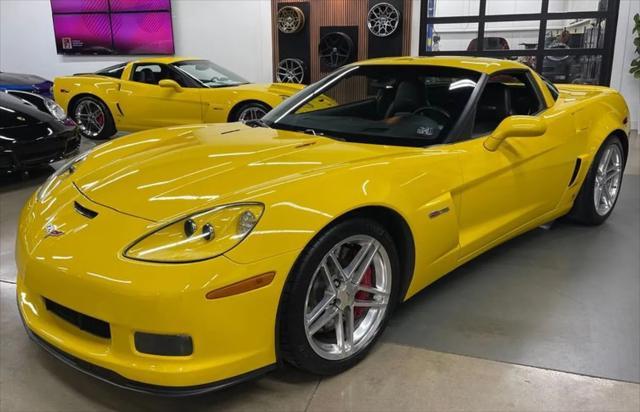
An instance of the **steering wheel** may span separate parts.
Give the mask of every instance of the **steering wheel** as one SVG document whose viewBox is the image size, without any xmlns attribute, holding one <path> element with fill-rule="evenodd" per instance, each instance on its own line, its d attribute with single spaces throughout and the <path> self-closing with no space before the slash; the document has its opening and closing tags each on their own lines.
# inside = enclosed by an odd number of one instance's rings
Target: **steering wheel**
<svg viewBox="0 0 640 412">
<path fill-rule="evenodd" d="M 417 109 L 412 113 L 415 115 L 422 115 L 423 113 L 430 112 L 437 114 L 444 121 L 440 123 L 446 124 L 451 120 L 451 116 L 449 112 L 439 107 L 435 106 L 424 106 Z"/>
</svg>

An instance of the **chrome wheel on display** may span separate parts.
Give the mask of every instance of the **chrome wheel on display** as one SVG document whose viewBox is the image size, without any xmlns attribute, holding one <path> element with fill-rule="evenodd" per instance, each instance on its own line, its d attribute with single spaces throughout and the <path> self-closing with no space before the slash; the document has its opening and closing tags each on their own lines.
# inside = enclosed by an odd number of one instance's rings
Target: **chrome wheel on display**
<svg viewBox="0 0 640 412">
<path fill-rule="evenodd" d="M 288 58 L 280 61 L 278 65 L 277 74 L 276 76 L 278 81 L 284 83 L 294 83 L 301 84 L 304 79 L 304 63 L 299 59 L 292 58 Z"/>
<path fill-rule="evenodd" d="M 595 210 L 601 216 L 607 215 L 611 210 L 615 204 L 619 193 L 623 167 L 624 157 L 618 145 L 612 144 L 607 147 L 598 164 L 595 177 L 594 198 Z"/>
<path fill-rule="evenodd" d="M 291 34 L 296 33 L 301 30 L 305 23 L 305 18 L 304 14 L 300 8 L 291 6 L 286 6 L 281 8 L 278 12 L 278 17 L 277 22 L 279 31 L 286 34 Z"/>
<path fill-rule="evenodd" d="M 383 2 L 384 3 L 379 3 L 373 6 L 369 11 L 367 19 L 367 26 L 372 34 L 379 37 L 386 37 L 394 33 L 398 28 L 400 20 L 400 13 L 397 8 L 390 4 Z"/>
<path fill-rule="evenodd" d="M 248 106 L 241 110 L 238 116 L 238 120 L 244 123 L 248 121 L 261 119 L 268 112 L 263 107 L 259 106 Z"/>
<path fill-rule="evenodd" d="M 102 107 L 96 102 L 90 99 L 81 100 L 75 107 L 74 119 L 85 136 L 91 137 L 95 137 L 99 136 L 105 127 L 106 117 Z"/>
<path fill-rule="evenodd" d="M 327 360 L 340 360 L 348 358 L 356 354 L 366 347 L 377 334 L 381 327 L 390 301 L 391 292 L 392 272 L 389 256 L 384 246 L 376 239 L 367 235 L 356 235 L 348 238 L 335 245 L 325 256 L 316 270 L 308 287 L 305 302 L 304 323 L 305 333 L 311 347 L 316 354 Z"/>
</svg>

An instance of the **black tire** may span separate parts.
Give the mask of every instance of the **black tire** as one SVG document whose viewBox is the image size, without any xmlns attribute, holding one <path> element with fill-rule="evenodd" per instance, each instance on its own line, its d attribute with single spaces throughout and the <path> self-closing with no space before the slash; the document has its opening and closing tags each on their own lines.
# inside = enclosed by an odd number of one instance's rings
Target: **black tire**
<svg viewBox="0 0 640 412">
<path fill-rule="evenodd" d="M 96 97 L 87 95 L 74 100 L 70 106 L 68 115 L 78 124 L 82 136 L 94 140 L 104 140 L 108 139 L 117 133 L 117 131 L 113 117 L 109 109 L 103 101 Z M 104 116 L 104 124 L 101 131 L 96 134 L 91 132 L 82 125 L 82 121 L 76 117 L 76 110 L 80 105 L 86 103 L 90 103 L 99 106 Z"/>
<path fill-rule="evenodd" d="M 579 223 L 593 226 L 602 224 L 612 213 L 618 200 L 624 174 L 624 168 L 626 163 L 625 152 L 619 137 L 611 135 L 607 138 L 601 146 L 597 153 L 571 210 L 568 215 L 570 219 Z M 612 145 L 617 147 L 622 155 L 622 170 L 620 174 L 620 179 L 618 187 L 618 193 L 609 211 L 605 214 L 598 214 L 594 200 L 595 194 L 595 182 L 598 166 L 606 150 Z"/>
<path fill-rule="evenodd" d="M 254 109 L 263 112 L 263 115 L 267 113 L 271 110 L 271 107 L 261 102 L 253 101 L 238 104 L 232 111 L 228 118 L 229 122 L 246 121 L 254 119 L 242 119 L 244 113 L 249 110 Z M 262 116 L 255 118 L 258 119 L 262 117 Z"/>
<path fill-rule="evenodd" d="M 298 258 L 291 272 L 283 292 L 279 312 L 280 355 L 286 361 L 296 367 L 311 373 L 321 375 L 333 375 L 347 370 L 364 358 L 384 330 L 398 300 L 400 292 L 400 268 L 398 254 L 392 237 L 384 227 L 375 221 L 367 218 L 352 218 L 330 227 L 315 237 Z M 339 360 L 328 360 L 318 355 L 311 346 L 307 338 L 304 325 L 304 317 L 307 291 L 316 269 L 329 251 L 340 242 L 354 235 L 367 235 L 379 241 L 386 250 L 391 268 L 391 289 L 389 302 L 383 318 L 375 335 L 363 348 L 346 358 Z"/>
</svg>

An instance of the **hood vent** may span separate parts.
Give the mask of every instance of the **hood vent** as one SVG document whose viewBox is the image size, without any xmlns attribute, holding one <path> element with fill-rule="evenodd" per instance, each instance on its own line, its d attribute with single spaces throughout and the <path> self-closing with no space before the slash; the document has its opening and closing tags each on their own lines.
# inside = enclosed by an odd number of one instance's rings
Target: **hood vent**
<svg viewBox="0 0 640 412">
<path fill-rule="evenodd" d="M 95 218 L 98 214 L 98 213 L 83 206 L 75 200 L 74 205 L 74 209 L 80 214 L 90 219 L 91 219 Z"/>
</svg>

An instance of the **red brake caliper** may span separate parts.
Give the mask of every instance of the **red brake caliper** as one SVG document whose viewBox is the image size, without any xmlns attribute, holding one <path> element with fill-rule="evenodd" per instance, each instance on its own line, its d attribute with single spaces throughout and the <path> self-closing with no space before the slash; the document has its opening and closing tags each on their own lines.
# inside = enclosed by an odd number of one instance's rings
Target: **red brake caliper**
<svg viewBox="0 0 640 412">
<path fill-rule="evenodd" d="M 96 121 L 101 125 L 103 125 L 104 121 L 104 116 L 105 115 L 101 114 L 96 118 Z"/>
<path fill-rule="evenodd" d="M 365 272 L 360 283 L 361 286 L 369 287 L 373 287 L 373 269 L 371 265 Z M 355 296 L 355 300 L 372 300 L 373 296 L 370 293 L 362 291 L 358 291 Z M 368 308 L 362 307 L 355 307 L 354 310 L 354 318 L 357 319 L 365 315 Z"/>
</svg>

